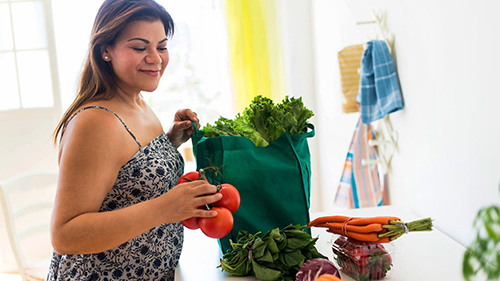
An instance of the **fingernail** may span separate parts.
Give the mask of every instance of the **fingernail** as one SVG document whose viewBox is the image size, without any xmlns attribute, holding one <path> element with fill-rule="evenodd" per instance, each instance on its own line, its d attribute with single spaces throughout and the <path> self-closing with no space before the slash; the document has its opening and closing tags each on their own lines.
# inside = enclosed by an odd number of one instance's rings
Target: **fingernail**
<svg viewBox="0 0 500 281">
<path fill-rule="evenodd" d="M 217 193 L 217 199 L 221 199 L 223 195 L 221 193 Z"/>
</svg>

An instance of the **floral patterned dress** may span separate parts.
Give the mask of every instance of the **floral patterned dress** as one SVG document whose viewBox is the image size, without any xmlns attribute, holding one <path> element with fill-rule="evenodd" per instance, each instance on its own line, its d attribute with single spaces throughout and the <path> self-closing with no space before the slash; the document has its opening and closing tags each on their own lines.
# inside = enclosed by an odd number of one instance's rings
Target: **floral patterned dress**
<svg viewBox="0 0 500 281">
<path fill-rule="evenodd" d="M 100 253 L 86 254 L 60 255 L 54 251 L 49 270 L 47 280 L 101 280 L 105 281 L 118 280 L 164 280 L 173 281 L 176 267 L 181 253 L 183 242 L 183 227 L 181 222 L 165 224 L 153 228 L 134 238 L 112 249 Z M 102 109 L 114 114 L 121 122 L 139 146 L 139 150 L 119 171 L 115 184 L 105 198 L 99 211 L 103 212 L 115 210 L 158 197 L 174 186 L 184 170 L 184 162 L 180 154 L 164 133 L 152 140 L 147 146 L 143 147 L 118 115 L 103 107 L 94 106 L 79 109 L 68 121 L 81 111 L 89 109 Z"/>
</svg>

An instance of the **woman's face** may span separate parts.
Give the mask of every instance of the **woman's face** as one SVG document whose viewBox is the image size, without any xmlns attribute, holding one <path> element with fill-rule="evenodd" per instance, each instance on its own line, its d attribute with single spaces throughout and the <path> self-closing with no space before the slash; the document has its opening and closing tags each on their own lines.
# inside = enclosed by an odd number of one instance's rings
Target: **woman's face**
<svg viewBox="0 0 500 281">
<path fill-rule="evenodd" d="M 123 32 L 117 39 L 113 46 L 109 46 L 103 53 L 103 58 L 111 63 L 113 70 L 118 80 L 118 86 L 127 93 L 138 93 L 141 91 L 154 91 L 157 87 L 165 69 L 169 61 L 169 54 L 167 48 L 167 39 L 163 23 L 159 20 L 155 21 L 150 21 L 138 20 L 128 24 Z"/>
</svg>

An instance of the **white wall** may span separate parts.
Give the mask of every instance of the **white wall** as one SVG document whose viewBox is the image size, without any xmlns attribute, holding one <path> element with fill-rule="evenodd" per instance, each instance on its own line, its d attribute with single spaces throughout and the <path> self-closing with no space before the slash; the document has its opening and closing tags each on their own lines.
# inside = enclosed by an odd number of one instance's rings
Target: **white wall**
<svg viewBox="0 0 500 281">
<path fill-rule="evenodd" d="M 331 207 L 347 149 L 357 116 L 340 112 L 337 52 L 348 44 L 361 43 L 368 39 L 354 22 L 369 19 L 371 9 L 382 9 L 387 12 L 388 28 L 395 35 L 394 55 L 405 103 L 404 110 L 391 114 L 392 124 L 399 134 L 398 151 L 394 157 L 388 180 L 392 204 L 405 206 L 418 215 L 433 218 L 436 227 L 464 245 L 469 245 L 474 236 L 472 225 L 475 215 L 480 207 L 500 202 L 500 149 L 497 144 L 500 137 L 500 111 L 496 107 L 500 102 L 496 81 L 499 71 L 500 57 L 496 55 L 500 40 L 500 34 L 495 31 L 500 24 L 500 19 L 497 14 L 498 6 L 494 1 L 431 1 L 389 0 L 385 1 L 337 0 L 313 0 L 312 5 L 313 9 L 316 71 L 317 103 L 321 122 L 318 130 L 325 136 L 320 141 L 322 171 L 331 169 L 332 173 L 322 173 L 321 182 L 323 189 L 323 207 L 327 209 Z"/>
<path fill-rule="evenodd" d="M 308 0 L 278 0 L 278 20 L 281 38 L 283 68 L 285 79 L 286 96 L 303 97 L 303 102 L 306 107 L 316 112 L 317 105 L 316 104 L 317 100 L 315 88 L 315 72 L 314 51 L 312 41 L 312 13 L 311 6 Z M 321 211 L 322 207 L 321 194 L 321 190 L 318 184 L 320 181 L 321 169 L 319 153 L 319 139 L 318 136 L 308 139 L 311 158 L 312 174 L 311 182 L 310 211 Z M 317 125 L 319 121 L 317 114 L 310 119 L 312 124 Z"/>
</svg>

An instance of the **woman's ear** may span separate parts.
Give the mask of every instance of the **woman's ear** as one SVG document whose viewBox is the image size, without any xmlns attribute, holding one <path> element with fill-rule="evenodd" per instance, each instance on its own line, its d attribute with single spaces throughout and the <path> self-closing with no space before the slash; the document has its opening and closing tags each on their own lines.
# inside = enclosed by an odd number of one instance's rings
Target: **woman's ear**
<svg viewBox="0 0 500 281">
<path fill-rule="evenodd" d="M 108 52 L 107 47 L 103 47 L 101 50 L 102 57 L 104 61 L 108 62 L 111 61 L 111 58 Z"/>
</svg>

